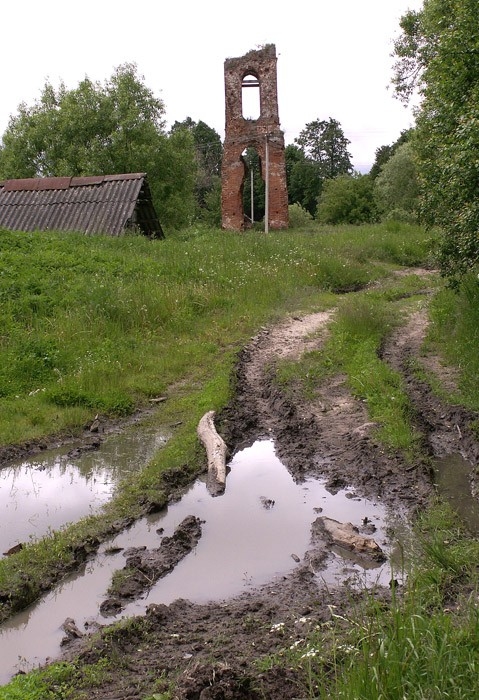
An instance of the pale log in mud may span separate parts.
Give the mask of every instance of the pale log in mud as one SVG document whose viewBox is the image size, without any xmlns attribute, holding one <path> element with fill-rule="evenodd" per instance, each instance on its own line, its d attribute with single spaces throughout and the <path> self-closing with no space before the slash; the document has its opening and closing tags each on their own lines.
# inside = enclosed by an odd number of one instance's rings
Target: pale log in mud
<svg viewBox="0 0 479 700">
<path fill-rule="evenodd" d="M 217 432 L 214 423 L 215 411 L 208 411 L 201 419 L 197 428 L 197 433 L 206 450 L 208 463 L 208 479 L 207 486 L 211 495 L 218 495 L 224 492 L 225 488 L 226 474 L 226 456 L 227 448 L 225 443 L 221 437 Z"/>
</svg>

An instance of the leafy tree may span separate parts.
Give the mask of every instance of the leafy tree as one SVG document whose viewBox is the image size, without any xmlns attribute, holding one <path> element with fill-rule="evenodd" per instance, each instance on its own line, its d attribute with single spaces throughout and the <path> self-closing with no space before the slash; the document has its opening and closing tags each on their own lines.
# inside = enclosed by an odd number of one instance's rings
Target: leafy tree
<svg viewBox="0 0 479 700">
<path fill-rule="evenodd" d="M 212 128 L 202 121 L 196 122 L 189 117 L 182 122 L 177 121 L 172 125 L 171 134 L 175 133 L 178 129 L 185 128 L 190 131 L 193 137 L 195 151 L 196 171 L 196 185 L 195 189 L 196 193 L 197 203 L 200 208 L 205 207 L 205 201 L 209 192 L 218 187 L 218 182 L 221 176 L 221 168 L 223 149 L 220 135 Z"/>
<path fill-rule="evenodd" d="M 453 285 L 458 284 L 466 270 L 479 266 L 479 203 L 478 180 L 479 146 L 479 15 L 476 0 L 426 0 L 420 12 L 408 12 L 400 19 L 402 33 L 395 45 L 396 63 L 394 81 L 398 96 L 407 100 L 416 88 L 422 96 L 417 115 L 413 146 L 417 156 L 422 218 L 427 224 L 439 226 L 443 232 L 440 256 L 441 270 Z"/>
<path fill-rule="evenodd" d="M 394 44 L 394 55 L 397 59 L 394 68 L 393 84 L 396 96 L 404 102 L 408 102 L 416 89 L 422 86 L 425 69 L 436 54 L 438 47 L 441 23 L 445 26 L 447 25 L 450 0 L 425 0 L 423 10 L 419 11 L 409 10 L 402 16 L 399 23 L 402 32 Z"/>
<path fill-rule="evenodd" d="M 303 151 L 300 147 L 293 144 L 288 144 L 285 149 L 285 162 L 286 174 L 288 185 L 288 193 L 290 196 L 290 189 L 289 185 L 294 167 L 298 163 L 304 161 L 306 157 Z"/>
<path fill-rule="evenodd" d="M 373 180 L 377 178 L 382 168 L 394 154 L 399 146 L 409 141 L 413 132 L 412 128 L 401 132 L 401 134 L 397 140 L 392 144 L 388 145 L 384 145 L 376 149 L 375 156 L 375 160 L 370 170 L 369 174 Z"/>
<path fill-rule="evenodd" d="M 201 153 L 201 164 L 208 176 L 213 177 L 221 175 L 221 171 L 223 148 L 220 135 L 214 129 L 210 127 L 204 122 L 200 120 L 193 131 L 195 146 Z"/>
<path fill-rule="evenodd" d="M 194 154 L 192 138 L 167 137 L 164 127 L 164 103 L 145 86 L 134 64 L 127 63 L 118 67 L 104 85 L 86 78 L 74 90 L 67 90 L 63 83 L 56 89 L 47 81 L 39 98 L 31 107 L 21 103 L 17 115 L 11 117 L 2 141 L 0 156 L 0 178 L 90 175 L 135 172 L 147 172 L 154 202 L 161 220 L 166 227 L 185 225 L 190 219 L 194 210 Z"/>
<path fill-rule="evenodd" d="M 306 157 L 303 150 L 295 145 L 291 144 L 285 147 L 285 159 L 288 194 L 288 200 L 289 204 L 298 204 L 312 215 L 316 212 L 317 199 L 321 190 L 322 182 L 319 171 L 318 165 L 310 159 Z"/>
<path fill-rule="evenodd" d="M 350 174 L 352 170 L 351 156 L 347 149 L 350 142 L 345 136 L 338 121 L 331 118 L 327 120 L 316 120 L 307 124 L 295 141 L 301 148 L 307 158 L 318 165 L 318 171 L 320 178 L 324 180 L 344 174 Z"/>
<path fill-rule="evenodd" d="M 194 190 L 195 180 L 194 149 L 191 134 L 181 131 L 164 138 L 161 149 L 159 149 L 149 171 L 149 179 L 152 196 L 162 223 L 176 229 L 190 224 L 195 216 L 195 199 Z"/>
<path fill-rule="evenodd" d="M 418 199 L 419 191 L 416 165 L 411 145 L 408 143 L 404 143 L 396 149 L 394 153 L 382 168 L 374 183 L 374 196 L 379 212 L 383 218 L 394 218 L 404 220 L 413 221 L 417 219 Z"/>
<path fill-rule="evenodd" d="M 339 122 L 331 118 L 327 121 L 316 120 L 307 124 L 295 140 L 295 144 L 286 147 L 285 152 L 289 204 L 298 203 L 314 216 L 316 212 L 318 196 L 320 195 L 324 181 L 338 175 L 352 172 L 351 157 L 347 149 L 349 141 L 344 135 Z"/>
<path fill-rule="evenodd" d="M 288 206 L 289 228 L 304 228 L 310 225 L 313 220 L 312 215 L 299 204 L 295 203 Z"/>
<path fill-rule="evenodd" d="M 352 175 L 346 174 L 340 175 L 333 179 L 329 179 L 324 182 L 323 189 L 318 201 L 317 218 L 320 222 L 327 224 L 355 224 L 368 223 L 374 221 L 377 215 L 373 194 L 373 181 L 369 175 L 362 175 L 358 172 Z"/>
<path fill-rule="evenodd" d="M 212 188 L 206 193 L 205 198 L 204 206 L 201 212 L 200 217 L 202 221 L 211 226 L 220 227 L 222 218 L 221 201 L 221 179 L 217 178 Z"/>
<path fill-rule="evenodd" d="M 375 152 L 375 160 L 369 172 L 370 177 L 374 180 L 379 174 L 382 168 L 392 156 L 394 151 L 392 145 L 384 145 L 377 148 Z"/>
</svg>

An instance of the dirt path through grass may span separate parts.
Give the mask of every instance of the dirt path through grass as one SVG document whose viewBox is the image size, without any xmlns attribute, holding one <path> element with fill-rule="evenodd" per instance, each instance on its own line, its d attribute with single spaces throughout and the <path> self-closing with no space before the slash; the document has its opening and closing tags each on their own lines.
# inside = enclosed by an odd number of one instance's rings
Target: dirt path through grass
<svg viewBox="0 0 479 700">
<path fill-rule="evenodd" d="M 382 358 L 401 373 L 414 408 L 414 421 L 422 436 L 423 458 L 411 465 L 398 453 L 387 452 L 375 437 L 375 424 L 368 419 L 365 403 L 352 397 L 344 375 L 333 375 L 323 382 L 313 400 L 299 393 L 284 392 L 275 380 L 275 364 L 279 358 L 298 357 L 305 351 L 320 348 L 334 315 L 334 311 L 289 319 L 273 328 L 263 328 L 242 352 L 236 374 L 236 396 L 220 417 L 221 428 L 232 452 L 266 436 L 274 439 L 278 455 L 297 481 L 312 476 L 327 478 L 331 490 L 351 486 L 362 496 L 378 497 L 388 506 L 411 513 L 426 504 L 433 492 L 429 458 L 456 450 L 477 461 L 479 446 L 469 426 L 475 416 L 457 406 L 449 406 L 433 394 L 417 366 L 434 373 L 437 382 L 450 386 L 451 376 L 435 357 L 421 357 L 421 347 L 427 327 L 426 312 L 414 312 L 405 324 L 392 335 L 382 351 Z M 196 605 L 181 599 L 170 605 L 152 605 L 145 617 L 129 621 L 112 631 L 107 626 L 94 642 L 74 642 L 66 654 L 75 661 L 79 670 L 77 689 L 71 697 L 110 700 L 142 700 L 154 692 L 159 697 L 180 699 L 245 698 L 306 698 L 305 668 L 290 668 L 286 661 L 288 648 L 303 644 L 309 631 L 330 621 L 332 609 L 336 615 L 349 610 L 353 598 L 362 594 L 346 586 L 320 587 L 304 557 L 290 575 L 261 589 L 218 604 Z M 389 600 L 390 589 L 378 589 L 375 594 L 379 600 Z M 95 682 L 89 679 L 103 662 L 101 678 Z M 324 549 L 325 543 L 319 539 L 314 546 Z"/>
</svg>

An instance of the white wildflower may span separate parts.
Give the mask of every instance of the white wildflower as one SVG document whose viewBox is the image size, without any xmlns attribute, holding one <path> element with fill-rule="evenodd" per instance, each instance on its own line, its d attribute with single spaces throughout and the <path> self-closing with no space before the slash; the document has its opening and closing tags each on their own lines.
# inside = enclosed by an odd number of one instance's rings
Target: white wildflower
<svg viewBox="0 0 479 700">
<path fill-rule="evenodd" d="M 276 632 L 283 632 L 284 630 L 285 624 L 284 622 L 280 622 L 272 625 L 270 631 L 271 633 Z"/>
<path fill-rule="evenodd" d="M 300 639 L 298 640 L 297 640 L 289 647 L 291 651 L 292 650 L 296 649 L 298 646 L 304 642 L 304 639 Z"/>
<path fill-rule="evenodd" d="M 349 654 L 350 654 L 356 651 L 356 649 L 354 646 L 346 644 L 342 645 L 338 645 L 337 648 L 337 649 Z"/>
<path fill-rule="evenodd" d="M 301 617 L 297 620 L 296 619 L 295 624 L 304 624 L 310 621 L 311 619 L 312 618 L 304 617 L 305 616 Z"/>
<path fill-rule="evenodd" d="M 308 651 L 301 655 L 303 656 L 299 657 L 302 659 L 307 658 L 311 658 L 317 656 L 319 652 L 320 651 L 314 648 L 309 648 Z"/>
</svg>

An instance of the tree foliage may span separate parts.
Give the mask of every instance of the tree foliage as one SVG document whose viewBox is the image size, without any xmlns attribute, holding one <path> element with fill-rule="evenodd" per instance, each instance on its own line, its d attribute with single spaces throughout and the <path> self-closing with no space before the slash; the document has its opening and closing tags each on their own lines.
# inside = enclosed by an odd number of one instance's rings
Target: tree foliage
<svg viewBox="0 0 479 700">
<path fill-rule="evenodd" d="M 296 228 L 296 229 L 308 227 L 312 223 L 313 219 L 312 215 L 299 204 L 295 203 L 296 204 L 289 205 L 288 208 L 289 228 Z"/>
<path fill-rule="evenodd" d="M 313 215 L 316 213 L 317 201 L 322 189 L 323 183 L 327 180 L 341 174 L 348 174 L 352 172 L 351 157 L 347 149 L 350 142 L 345 136 L 341 127 L 337 120 L 331 118 L 327 120 L 316 120 L 307 124 L 295 140 L 295 144 L 287 146 L 285 151 L 289 204 L 298 203 Z"/>
<path fill-rule="evenodd" d="M 196 169 L 196 180 L 195 189 L 197 205 L 200 210 L 205 208 L 208 193 L 217 189 L 221 176 L 221 169 L 223 149 L 220 135 L 212 128 L 202 121 L 196 122 L 189 117 L 182 122 L 175 121 L 170 132 L 173 134 L 180 129 L 186 129 L 191 133 L 194 142 Z"/>
<path fill-rule="evenodd" d="M 384 145 L 376 149 L 375 156 L 375 160 L 370 170 L 369 174 L 373 180 L 377 178 L 383 167 L 394 154 L 401 145 L 410 141 L 413 133 L 413 129 L 408 129 L 402 131 L 398 139 L 392 144 L 388 145 Z"/>
<path fill-rule="evenodd" d="M 112 76 L 103 84 L 84 78 L 76 89 L 68 90 L 62 82 L 56 89 L 47 81 L 39 98 L 33 105 L 20 104 L 17 115 L 12 116 L 3 138 L 0 153 L 0 177 L 4 179 L 30 177 L 91 175 L 136 172 L 147 172 L 153 199 L 162 223 L 166 226 L 180 226 L 188 222 L 194 211 L 194 176 L 195 172 L 193 138 L 188 134 L 168 136 L 165 131 L 165 108 L 162 100 L 156 97 L 139 76 L 135 64 L 127 63 L 116 68 Z"/>
<path fill-rule="evenodd" d="M 200 217 L 203 222 L 214 227 L 221 227 L 222 214 L 221 203 L 221 179 L 218 178 L 211 189 L 206 193 L 205 197 L 204 208 L 202 208 Z"/>
<path fill-rule="evenodd" d="M 404 143 L 396 149 L 394 153 L 384 165 L 374 182 L 374 195 L 378 210 L 382 218 L 393 218 L 412 222 L 417 219 L 419 191 L 416 165 L 412 148 L 409 143 Z"/>
<path fill-rule="evenodd" d="M 479 16 L 476 0 L 425 0 L 421 11 L 407 13 L 401 20 L 402 34 L 395 44 L 396 65 L 394 81 L 398 95 L 407 99 L 416 87 L 422 98 L 417 114 L 413 145 L 417 156 L 421 198 L 421 214 L 426 223 L 439 226 L 443 232 L 440 260 L 442 272 L 454 285 L 459 282 L 464 272 L 479 265 L 479 192 L 478 187 L 479 149 Z"/>
<path fill-rule="evenodd" d="M 414 91 L 420 84 L 424 68 L 428 62 L 428 57 L 434 46 L 432 34 L 428 39 L 422 12 L 412 10 L 408 10 L 400 19 L 401 34 L 394 44 L 394 54 L 397 59 L 394 68 L 393 84 L 395 88 L 396 96 L 404 102 L 408 102 Z"/>
<path fill-rule="evenodd" d="M 317 218 L 321 223 L 330 224 L 357 224 L 373 222 L 376 218 L 376 210 L 373 195 L 373 181 L 369 175 L 363 175 L 356 173 L 352 175 L 344 174 L 333 179 L 329 179 L 324 183 L 322 192 L 318 201 Z"/>
<path fill-rule="evenodd" d="M 289 204 L 298 204 L 312 215 L 316 213 L 317 199 L 321 190 L 322 184 L 322 179 L 320 176 L 318 165 L 306 156 L 302 149 L 294 144 L 290 144 L 285 149 L 285 156 L 286 172 L 288 192 L 288 200 Z"/>
<path fill-rule="evenodd" d="M 318 165 L 319 176 L 324 180 L 336 177 L 337 175 L 350 174 L 352 170 L 351 156 L 347 149 L 350 142 L 345 136 L 341 127 L 337 120 L 331 118 L 327 120 L 316 120 L 307 124 L 295 141 L 300 147 L 307 158 Z"/>
</svg>

